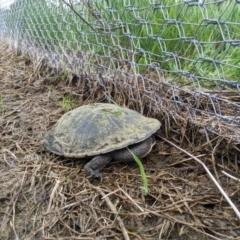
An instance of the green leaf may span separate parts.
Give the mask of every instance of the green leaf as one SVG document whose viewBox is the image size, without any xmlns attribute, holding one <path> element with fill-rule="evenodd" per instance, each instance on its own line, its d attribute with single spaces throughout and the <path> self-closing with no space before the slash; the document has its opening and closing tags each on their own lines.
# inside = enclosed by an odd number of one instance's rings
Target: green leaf
<svg viewBox="0 0 240 240">
<path fill-rule="evenodd" d="M 143 186 L 140 187 L 142 191 L 142 197 L 144 201 L 145 199 L 145 197 L 148 193 L 149 192 L 148 187 L 148 181 L 145 173 L 144 168 L 140 159 L 128 148 L 129 151 L 132 155 L 135 161 L 138 165 L 140 170 L 141 178 L 142 176 Z"/>
</svg>

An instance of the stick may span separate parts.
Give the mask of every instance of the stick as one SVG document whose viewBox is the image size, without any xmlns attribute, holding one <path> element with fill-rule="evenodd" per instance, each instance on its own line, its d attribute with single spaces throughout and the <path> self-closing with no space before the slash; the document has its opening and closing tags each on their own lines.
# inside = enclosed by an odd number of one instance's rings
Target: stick
<svg viewBox="0 0 240 240">
<path fill-rule="evenodd" d="M 50 196 L 50 198 L 48 206 L 47 213 L 50 211 L 52 203 L 54 196 L 55 193 L 60 183 L 60 180 L 56 180 L 56 183 L 54 187 Z"/>
</svg>

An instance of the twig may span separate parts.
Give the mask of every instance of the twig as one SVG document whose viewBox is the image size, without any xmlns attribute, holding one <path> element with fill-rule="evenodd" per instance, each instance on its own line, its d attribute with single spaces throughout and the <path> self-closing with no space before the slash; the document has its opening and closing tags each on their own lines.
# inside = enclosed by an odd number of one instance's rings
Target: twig
<svg viewBox="0 0 240 240">
<path fill-rule="evenodd" d="M 55 193 L 60 183 L 60 180 L 56 180 L 56 183 L 54 187 L 50 196 L 49 205 L 48 204 L 47 214 L 50 210 L 51 206 L 54 196 Z"/>
<path fill-rule="evenodd" d="M 110 200 L 99 187 L 96 187 L 92 185 L 92 187 L 98 191 L 104 199 L 106 202 L 108 206 L 114 214 L 118 215 L 118 212 L 117 213 L 116 209 Z M 128 233 L 121 218 L 118 216 L 116 218 L 118 222 L 122 232 L 125 240 L 130 240 Z"/>
<path fill-rule="evenodd" d="M 183 152 L 195 160 L 202 165 L 208 174 L 219 190 L 224 197 L 230 205 L 240 220 L 240 213 L 234 204 L 228 196 L 224 191 L 220 185 L 211 173 L 207 167 L 202 161 L 191 154 L 185 150 L 179 147 L 173 143 L 164 138 L 159 135 L 157 136 L 159 137 L 176 148 Z"/>
<path fill-rule="evenodd" d="M 218 147 L 221 142 L 222 139 L 220 138 L 217 143 L 213 149 L 211 154 L 212 156 L 212 164 L 215 175 L 218 181 L 219 181 L 219 177 L 217 173 L 216 167 L 216 163 L 215 158 L 214 156 Z"/>
<path fill-rule="evenodd" d="M 240 182 L 240 179 L 237 178 L 222 170 L 221 172 L 232 179 L 237 181 Z"/>
</svg>

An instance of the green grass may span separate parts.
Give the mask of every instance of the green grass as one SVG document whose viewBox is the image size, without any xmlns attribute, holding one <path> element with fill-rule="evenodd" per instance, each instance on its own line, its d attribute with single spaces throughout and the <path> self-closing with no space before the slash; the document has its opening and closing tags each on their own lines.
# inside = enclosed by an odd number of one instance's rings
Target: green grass
<svg viewBox="0 0 240 240">
<path fill-rule="evenodd" d="M 132 155 L 136 163 L 138 164 L 140 172 L 142 178 L 143 186 L 140 187 L 142 191 L 142 199 L 145 200 L 145 196 L 147 195 L 149 191 L 148 186 L 148 182 L 145 172 L 144 168 L 140 159 L 128 148 L 128 150 Z"/>
<path fill-rule="evenodd" d="M 60 106 L 63 111 L 63 112 L 67 112 L 75 108 L 76 108 L 76 104 L 72 96 L 65 96 L 67 97 L 63 97 L 61 102 L 60 105 Z"/>
<path fill-rule="evenodd" d="M 185 4 L 181 1 L 171 0 L 163 0 L 158 4 L 150 4 L 148 0 L 138 1 L 130 0 L 112 1 L 108 0 L 102 1 L 93 1 L 88 5 L 81 3 L 74 5 L 72 9 L 60 0 L 55 2 L 59 5 L 44 1 L 32 0 L 18 0 L 4 16 L 9 28 L 13 28 L 16 14 L 24 24 L 25 30 L 21 36 L 28 36 L 29 41 L 39 47 L 44 47 L 51 51 L 56 51 L 63 56 L 70 55 L 81 56 L 82 52 L 89 55 L 88 62 L 95 63 L 101 57 L 102 64 L 111 64 L 113 69 L 118 67 L 120 61 L 126 64 L 132 60 L 131 72 L 143 74 L 149 69 L 149 64 L 153 63 L 168 72 L 169 81 L 174 82 L 180 71 L 188 72 L 204 78 L 238 80 L 240 67 L 239 59 L 240 53 L 240 48 L 229 43 L 230 40 L 240 40 L 240 24 L 239 19 L 240 7 L 232 1 L 226 1 L 219 5 L 211 4 L 207 0 L 203 6 Z M 219 82 L 205 80 L 199 83 L 211 89 Z M 204 62 L 205 57 L 221 63 L 217 66 L 212 62 Z M 207 19 L 216 19 L 223 24 L 208 23 Z M 173 53 L 176 57 L 165 54 Z M 64 57 L 63 62 L 68 62 Z M 181 84 L 178 79 L 176 84 Z M 181 83 L 186 84 L 188 80 Z M 130 52 L 135 52 L 132 56 Z"/>
</svg>

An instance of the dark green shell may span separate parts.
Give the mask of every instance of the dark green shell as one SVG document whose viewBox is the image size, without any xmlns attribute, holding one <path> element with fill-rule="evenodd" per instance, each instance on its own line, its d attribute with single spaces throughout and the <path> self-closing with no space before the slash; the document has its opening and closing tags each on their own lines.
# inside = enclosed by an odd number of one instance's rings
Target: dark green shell
<svg viewBox="0 0 240 240">
<path fill-rule="evenodd" d="M 44 140 L 44 146 L 49 150 L 54 153 L 68 157 L 74 157 L 79 158 L 87 156 L 94 156 L 126 147 L 130 145 L 144 140 L 149 137 L 159 129 L 161 125 L 159 121 L 155 119 L 145 117 L 135 111 L 117 105 L 105 103 L 93 103 L 95 104 L 85 105 L 68 112 L 62 116 L 51 130 L 46 133 Z"/>
</svg>

